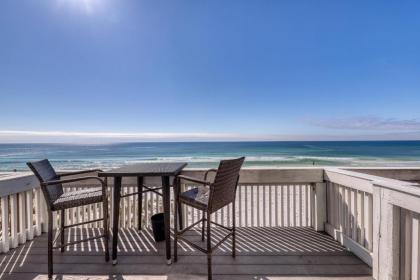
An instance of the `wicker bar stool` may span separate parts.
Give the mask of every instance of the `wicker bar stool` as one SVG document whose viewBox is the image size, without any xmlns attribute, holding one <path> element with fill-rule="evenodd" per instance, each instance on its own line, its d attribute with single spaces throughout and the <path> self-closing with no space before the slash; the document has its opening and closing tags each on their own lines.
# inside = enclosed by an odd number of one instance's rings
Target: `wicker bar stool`
<svg viewBox="0 0 420 280">
<path fill-rule="evenodd" d="M 235 201 L 237 185 L 239 180 L 239 173 L 245 158 L 241 158 L 221 161 L 217 170 L 211 169 L 206 172 L 203 180 L 189 177 L 181 175 L 177 176 L 176 181 L 175 214 L 177 212 L 182 203 L 202 211 L 203 216 L 200 220 L 188 226 L 182 230 L 178 231 L 178 218 L 176 214 L 174 215 L 175 228 L 174 249 L 174 261 L 177 262 L 177 246 L 178 238 L 207 255 L 208 269 L 208 279 L 212 280 L 212 270 L 211 266 L 212 258 L 212 252 L 231 236 L 232 238 L 232 257 L 235 257 L 236 252 L 235 247 Z M 211 221 L 211 214 L 226 206 L 232 203 L 232 228 Z M 201 235 L 203 242 L 205 238 L 204 232 L 206 226 L 206 239 L 207 245 L 205 249 L 200 246 L 183 237 L 182 234 L 201 223 L 202 228 Z M 214 246 L 211 245 L 211 228 L 210 223 L 223 228 L 230 232 L 224 237 Z M 204 187 L 196 188 L 180 193 L 181 180 L 183 180 L 204 185 Z M 209 172 L 216 172 L 214 182 L 208 182 L 207 179 Z"/>
<path fill-rule="evenodd" d="M 76 172 L 70 172 L 58 175 L 47 159 L 35 162 L 28 162 L 27 164 L 34 173 L 41 184 L 41 188 L 47 204 L 48 214 L 48 278 L 51 279 L 53 275 L 53 254 L 52 250 L 59 248 L 64 253 L 64 247 L 100 238 L 104 238 L 105 244 L 105 261 L 109 261 L 109 249 L 108 242 L 109 238 L 108 219 L 108 203 L 106 193 L 106 182 L 99 178 L 92 176 L 88 176 L 66 179 L 61 177 L 77 175 L 90 172 L 95 172 L 101 170 L 88 170 Z M 65 225 L 65 209 L 92 204 L 95 203 L 103 203 L 103 218 L 92 220 L 70 225 Z M 104 233 L 100 235 L 76 241 L 64 243 L 64 230 L 69 228 L 99 221 L 103 221 L 104 229 Z M 92 188 L 64 193 L 62 184 L 92 179 L 97 181 L 101 184 L 101 188 Z M 53 215 L 53 211 L 61 211 L 61 217 L 60 233 L 56 238 L 61 237 L 61 243 L 57 246 L 53 246 Z"/>
</svg>

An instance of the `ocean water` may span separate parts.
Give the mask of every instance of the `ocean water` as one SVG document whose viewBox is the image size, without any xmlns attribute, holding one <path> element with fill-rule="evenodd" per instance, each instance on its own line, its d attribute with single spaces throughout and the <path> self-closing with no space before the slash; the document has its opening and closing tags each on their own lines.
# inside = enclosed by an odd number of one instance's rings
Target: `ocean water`
<svg viewBox="0 0 420 280">
<path fill-rule="evenodd" d="M 0 144 L 0 171 L 27 170 L 26 162 L 46 158 L 50 159 L 56 168 L 61 170 L 94 168 L 98 167 L 105 169 L 116 167 L 126 164 L 141 162 L 168 161 L 184 161 L 189 163 L 189 167 L 216 167 L 219 159 L 246 156 L 245 166 L 253 167 L 274 166 L 408 166 L 420 166 L 420 141 L 322 141 L 318 142 L 302 141 L 294 142 L 224 142 L 140 143 L 128 143 L 89 145 L 52 144 Z"/>
</svg>

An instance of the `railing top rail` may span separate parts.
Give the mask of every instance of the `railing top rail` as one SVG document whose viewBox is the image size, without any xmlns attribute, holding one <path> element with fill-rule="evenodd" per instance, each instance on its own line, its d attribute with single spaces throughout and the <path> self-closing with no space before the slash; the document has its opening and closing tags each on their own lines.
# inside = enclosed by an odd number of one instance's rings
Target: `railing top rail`
<svg viewBox="0 0 420 280">
<path fill-rule="evenodd" d="M 7 173 L 9 174 L 1 173 L 5 176 L 0 176 L 0 197 L 2 197 L 30 190 L 39 187 L 39 182 L 33 174 L 29 172 L 15 172 L 13 173 Z"/>
<path fill-rule="evenodd" d="M 416 196 L 420 196 L 420 185 L 415 183 L 393 179 L 368 174 L 364 173 L 360 173 L 355 171 L 345 170 L 338 168 L 324 168 L 325 180 L 344 185 L 344 186 L 351 187 L 372 193 L 373 191 L 373 186 L 379 186 L 397 191 L 406 193 L 411 194 Z"/>
<path fill-rule="evenodd" d="M 274 168 L 245 168 L 241 169 L 240 184 L 303 184 L 323 182 L 323 169 L 318 167 L 301 167 L 303 168 L 284 167 Z M 4 173 L 0 173 L 0 197 L 2 197 L 30 190 L 39 187 L 39 184 L 35 176 L 30 172 L 6 172 Z M 207 168 L 188 168 L 183 170 L 183 174 L 198 176 L 203 176 Z M 159 178 L 146 178 L 149 183 L 160 183 Z M 112 180 L 110 180 L 108 184 L 112 185 Z M 86 186 L 92 182 L 85 182 Z M 126 182 L 131 182 L 128 177 Z"/>
<path fill-rule="evenodd" d="M 391 180 L 374 180 L 376 181 L 372 181 L 373 185 L 400 192 L 412 195 L 420 198 L 420 184 L 402 181 L 398 181 L 394 180 L 390 181 Z"/>
<path fill-rule="evenodd" d="M 402 166 L 398 166 L 394 167 L 390 166 L 381 167 L 377 167 L 371 166 L 373 167 L 338 167 L 341 169 L 349 170 L 353 171 L 362 170 L 404 170 L 402 171 L 411 170 L 420 171 L 420 167 L 412 166 L 413 167 L 408 166 L 404 167 Z"/>
<path fill-rule="evenodd" d="M 288 166 L 290 167 L 284 166 L 280 166 L 264 167 L 260 167 L 256 166 L 258 167 L 243 167 L 242 166 L 241 171 L 246 170 L 244 171 L 251 170 L 322 170 L 325 168 L 321 166 L 314 167 L 314 166 L 303 167 L 305 166 L 300 167 L 296 166 L 298 167 Z M 182 170 L 184 171 L 205 171 L 211 168 L 199 168 L 187 167 Z"/>
<path fill-rule="evenodd" d="M 280 168 L 245 168 L 241 169 L 240 175 L 240 179 L 239 183 L 246 184 L 258 183 L 259 184 L 298 184 L 319 183 L 324 181 L 323 174 L 323 168 L 312 168 L 314 167 L 305 168 L 295 167 L 297 168 L 289 167 L 284 167 Z M 182 173 L 188 175 L 203 176 L 206 169 L 190 169 L 184 169 Z"/>
<path fill-rule="evenodd" d="M 366 167 L 357 167 L 355 168 L 344 168 L 342 169 L 373 175 L 397 180 L 415 182 L 420 182 L 420 167 L 386 167 L 380 168 L 376 167 L 372 168 Z"/>
<path fill-rule="evenodd" d="M 337 167 L 327 167 L 323 169 L 325 170 L 324 171 L 327 175 L 331 173 L 335 173 L 348 176 L 349 177 L 350 177 L 372 181 L 380 179 L 387 179 L 379 176 L 373 175 L 372 175 L 355 171 L 341 168 Z M 392 180 L 394 179 L 390 179 L 388 180 Z"/>
<path fill-rule="evenodd" d="M 329 181 L 371 193 L 373 191 L 372 186 L 375 185 L 394 190 L 409 193 L 416 196 L 420 196 L 420 185 L 413 183 L 382 177 L 334 167 L 319 168 L 321 167 L 274 167 L 272 168 L 244 168 L 241 171 L 241 178 L 240 183 L 245 184 L 303 184 L 324 182 L 324 180 Z M 39 187 L 39 183 L 31 172 L 0 172 L 0 197 L 1 197 L 25 191 Z M 204 175 L 206 168 L 186 168 L 183 173 L 197 176 Z"/>
</svg>

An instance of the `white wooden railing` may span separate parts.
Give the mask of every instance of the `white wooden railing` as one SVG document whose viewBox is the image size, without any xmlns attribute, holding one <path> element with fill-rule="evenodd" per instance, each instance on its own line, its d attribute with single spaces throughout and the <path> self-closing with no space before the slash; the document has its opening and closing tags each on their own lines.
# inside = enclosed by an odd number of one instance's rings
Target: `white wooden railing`
<svg viewBox="0 0 420 280">
<path fill-rule="evenodd" d="M 0 186 L 1 234 L 1 252 L 7 252 L 10 248 L 15 248 L 20 244 L 24 244 L 27 240 L 31 240 L 36 236 L 42 235 L 42 225 L 45 220 L 44 212 L 46 214 L 45 202 L 38 184 L 33 175 L 10 173 L 12 174 L 3 174 L 0 178 L 1 182 Z"/>
<path fill-rule="evenodd" d="M 325 180 L 327 184 L 327 222 L 325 228 L 328 233 L 372 267 L 374 279 L 420 279 L 420 229 L 419 225 L 420 207 L 420 185 L 413 183 L 386 178 L 347 170 L 332 168 L 326 168 L 325 173 Z M 415 170 L 409 169 L 397 174 L 398 177 L 416 181 L 420 175 L 420 169 Z M 396 175 L 397 171 L 388 169 L 378 170 L 370 170 L 366 169 L 367 173 L 376 174 L 391 174 Z"/>
<path fill-rule="evenodd" d="M 235 214 L 238 227 L 311 227 L 319 231 L 325 231 L 343 245 L 372 267 L 374 279 L 420 279 L 420 186 L 413 183 L 395 180 L 368 174 L 387 174 L 385 170 L 390 170 L 390 174 L 416 181 L 420 175 L 420 170 L 401 170 L 399 174 L 396 170 L 382 169 L 357 171 L 334 168 L 274 168 L 270 169 L 245 169 L 241 171 L 241 178 L 238 188 Z M 6 252 L 42 234 L 47 228 L 46 209 L 42 193 L 34 176 L 28 173 L 0 174 L 0 194 L 1 252 Z M 121 199 L 120 227 L 137 227 L 138 204 L 136 195 Z M 143 198 L 142 223 L 143 227 L 149 227 L 151 214 L 162 212 L 162 198 L 153 193 L 146 193 Z M 102 215 L 101 203 L 66 211 L 66 216 L 69 223 L 77 223 L 89 218 L 94 219 Z M 219 223 L 228 225 L 232 222 L 231 208 L 227 207 L 215 214 L 214 219 Z M 184 221 L 195 222 L 202 215 L 196 210 L 184 208 Z M 135 192 L 135 179 L 123 179 L 123 193 Z M 195 177 L 202 177 L 205 170 L 195 169 L 187 169 L 183 174 Z M 65 185 L 65 191 L 91 187 L 91 181 L 85 184 Z M 109 185 L 110 205 L 108 210 L 112 213 L 112 182 L 110 180 Z M 159 182 L 146 178 L 146 184 L 158 186 Z M 54 215 L 54 228 L 60 224 L 59 215 Z M 101 223 L 95 223 L 84 227 L 102 227 Z M 193 185 L 182 185 L 184 190 L 194 187 Z"/>
<path fill-rule="evenodd" d="M 237 190 L 235 215 L 238 226 L 256 227 L 261 226 L 286 226 L 311 227 L 314 223 L 314 207 L 315 199 L 314 186 L 322 181 L 322 169 L 295 170 L 293 178 L 281 176 L 291 171 L 287 169 L 281 169 L 274 176 L 270 170 L 259 169 L 261 170 L 244 170 Z M 120 206 L 120 227 L 138 227 L 138 196 L 129 196 L 121 199 Z M 143 198 L 142 225 L 146 227 L 150 226 L 150 215 L 163 211 L 162 198 L 153 192 L 145 193 Z M 66 214 L 70 222 L 82 222 L 85 217 L 96 217 L 102 213 L 101 204 L 81 207 L 77 210 L 73 209 Z M 232 222 L 232 208 L 228 206 L 217 212 L 214 216 L 215 221 L 221 224 L 228 225 Z M 183 207 L 184 220 L 190 223 L 197 221 L 201 215 L 198 210 L 187 207 Z M 135 179 L 125 178 L 122 190 L 123 194 L 132 193 L 136 191 Z M 202 177 L 204 173 L 200 170 L 188 170 L 183 172 L 194 177 Z M 75 186 L 71 185 L 65 186 L 65 190 L 75 190 L 92 186 L 88 184 Z M 152 186 L 159 184 L 157 180 L 146 179 L 146 183 Z M 109 192 L 110 200 L 110 213 L 112 213 L 112 208 L 113 195 L 110 188 Z M 182 190 L 187 190 L 198 186 L 182 184 Z M 59 226 L 59 218 L 56 214 L 54 227 Z M 260 181 L 257 176 L 266 178 Z M 170 206 L 173 212 L 173 199 Z M 108 184 L 112 188 L 113 181 Z M 97 227 L 95 223 L 89 227 Z"/>
<path fill-rule="evenodd" d="M 372 267 L 373 229 L 373 195 L 372 176 L 338 169 L 325 169 L 325 180 L 327 184 L 327 207 L 328 211 L 327 216 L 326 231 L 343 245 L 352 251 L 368 264 Z"/>
<path fill-rule="evenodd" d="M 276 170 L 270 169 L 254 169 L 242 171 L 240 183 L 238 189 L 235 214 L 238 226 L 256 227 L 263 226 L 294 226 L 309 227 L 314 226 L 317 217 L 314 210 L 316 201 L 314 190 L 317 184 L 321 184 L 323 179 L 323 170 L 318 168 L 298 169 L 290 169 L 285 168 Z M 42 193 L 34 176 L 29 173 L 11 173 L 0 176 L 1 236 L 1 251 L 5 252 L 46 231 L 47 227 L 47 211 Z M 137 196 L 131 196 L 120 199 L 120 227 L 137 227 L 138 221 L 137 217 L 138 209 Z M 94 219 L 102 215 L 102 204 L 92 204 L 92 205 L 66 210 L 66 218 L 69 223 L 78 223 L 90 219 Z M 143 227 L 150 227 L 150 216 L 162 211 L 162 197 L 150 192 L 145 194 L 143 198 L 142 223 Z M 229 225 L 232 220 L 230 205 L 215 214 L 214 218 L 218 223 Z M 185 221 L 191 223 L 197 220 L 201 214 L 196 210 L 185 207 L 183 212 Z M 123 193 L 135 192 L 136 185 L 135 178 L 124 178 L 123 183 Z M 92 182 L 87 181 L 83 184 L 69 184 L 64 186 L 65 191 L 69 191 L 92 187 Z M 205 171 L 197 169 L 183 172 L 190 176 L 202 177 Z M 110 179 L 108 193 L 110 198 L 109 213 L 113 211 L 112 206 L 113 196 L 111 190 L 113 183 Z M 54 222 L 53 228 L 57 228 L 60 223 L 60 215 L 54 214 L 53 218 Z M 146 183 L 150 185 L 156 185 L 160 182 L 146 177 Z M 99 222 L 83 226 L 86 227 L 99 227 L 103 225 Z M 182 185 L 183 191 L 195 186 L 192 185 Z M 112 214 L 110 216 L 112 225 Z"/>
<path fill-rule="evenodd" d="M 378 181 L 374 183 L 374 207 L 373 215 L 374 219 L 374 226 L 373 233 L 375 237 L 378 236 L 376 247 L 374 241 L 373 260 L 374 275 L 379 279 L 420 279 L 420 227 L 419 223 L 420 205 L 420 186 L 407 183 L 403 185 L 400 181 L 387 180 L 382 181 Z"/>
</svg>

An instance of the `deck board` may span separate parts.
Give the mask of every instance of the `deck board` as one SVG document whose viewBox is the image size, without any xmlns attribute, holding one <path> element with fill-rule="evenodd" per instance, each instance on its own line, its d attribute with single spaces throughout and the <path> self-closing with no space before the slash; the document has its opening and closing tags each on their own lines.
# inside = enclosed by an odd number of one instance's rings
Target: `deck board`
<svg viewBox="0 0 420 280">
<path fill-rule="evenodd" d="M 213 265 L 214 279 L 278 279 L 303 278 L 307 280 L 328 278 L 359 279 L 371 279 L 371 269 L 359 259 L 352 254 L 327 235 L 317 232 L 309 228 L 274 228 L 238 228 L 237 256 L 234 260 L 230 255 L 230 245 L 229 241 L 214 253 Z M 124 229 L 120 235 L 118 265 L 114 266 L 104 261 L 103 252 L 103 243 L 99 241 L 92 241 L 83 245 L 70 246 L 64 254 L 56 250 L 54 254 L 54 270 L 57 275 L 56 279 L 143 279 L 147 280 L 174 279 L 206 279 L 206 256 L 185 244 L 180 244 L 179 250 L 179 261 L 169 266 L 165 265 L 164 243 L 154 243 L 150 229 L 139 232 L 133 229 Z M 46 234 L 43 235 L 7 253 L 0 256 L 1 279 L 46 279 L 47 261 L 46 247 L 47 243 Z M 88 236 L 92 236 L 93 232 L 99 233 L 100 229 L 75 229 L 66 236 L 66 240 L 74 240 Z M 198 232 L 194 230 L 188 233 L 188 238 L 198 244 L 202 244 Z M 215 231 L 215 243 L 222 233 Z"/>
</svg>

